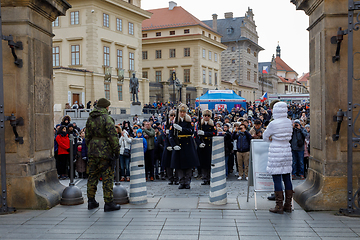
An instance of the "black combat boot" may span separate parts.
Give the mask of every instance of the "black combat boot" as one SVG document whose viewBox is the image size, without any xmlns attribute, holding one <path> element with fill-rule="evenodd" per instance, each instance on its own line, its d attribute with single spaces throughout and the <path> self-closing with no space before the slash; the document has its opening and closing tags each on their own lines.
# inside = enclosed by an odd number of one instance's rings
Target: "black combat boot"
<svg viewBox="0 0 360 240">
<path fill-rule="evenodd" d="M 116 204 L 112 201 L 113 202 L 105 203 L 104 210 L 104 212 L 108 212 L 113 211 L 120 210 L 121 206 L 120 208 L 120 205 Z"/>
<path fill-rule="evenodd" d="M 99 207 L 99 203 L 94 199 L 96 198 L 89 198 L 88 201 L 88 210 L 95 209 L 93 208 L 97 208 Z"/>
</svg>

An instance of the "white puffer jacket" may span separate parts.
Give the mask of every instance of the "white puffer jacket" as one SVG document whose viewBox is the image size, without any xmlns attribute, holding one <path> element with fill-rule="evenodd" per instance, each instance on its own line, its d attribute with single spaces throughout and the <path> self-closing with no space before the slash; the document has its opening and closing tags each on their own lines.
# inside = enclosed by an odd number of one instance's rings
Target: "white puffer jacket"
<svg viewBox="0 0 360 240">
<path fill-rule="evenodd" d="M 123 154 L 126 148 L 127 149 L 131 149 L 131 144 L 132 140 L 129 136 L 128 132 L 125 130 L 123 130 L 124 133 L 119 140 L 120 148 L 120 155 L 124 155 Z"/>
<path fill-rule="evenodd" d="M 271 141 L 269 149 L 267 168 L 267 172 L 273 175 L 280 174 L 286 174 L 292 172 L 292 156 L 291 147 L 289 141 L 291 140 L 292 136 L 293 129 L 291 120 L 287 118 L 287 104 L 283 102 L 279 102 L 274 105 L 273 112 L 273 116 L 274 120 L 269 124 L 266 130 L 263 134 L 263 139 L 266 141 Z"/>
</svg>

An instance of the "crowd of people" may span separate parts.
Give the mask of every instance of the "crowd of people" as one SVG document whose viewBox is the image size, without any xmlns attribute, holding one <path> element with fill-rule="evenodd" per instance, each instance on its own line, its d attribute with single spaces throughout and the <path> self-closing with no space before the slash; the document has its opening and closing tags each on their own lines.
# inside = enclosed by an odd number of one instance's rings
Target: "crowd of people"
<svg viewBox="0 0 360 240">
<path fill-rule="evenodd" d="M 158 112 L 142 122 L 136 114 L 132 122 L 126 121 L 113 126 L 117 136 L 116 144 L 110 148 L 115 150 L 114 156 L 110 156 L 103 143 L 93 145 L 99 149 L 95 155 L 104 155 L 109 159 L 113 157 L 120 162 L 120 181 L 130 181 L 131 144 L 133 138 L 142 138 L 143 144 L 146 177 L 146 181 L 167 180 L 169 185 L 179 185 L 178 189 L 190 189 L 192 176 L 203 180 L 202 185 L 210 185 L 210 176 L 212 149 L 212 137 L 217 136 L 224 136 L 226 176 L 234 173 L 238 180 L 248 180 L 248 174 L 250 147 L 250 139 L 261 139 L 267 134 L 264 140 L 281 139 L 281 130 L 273 136 L 266 130 L 275 117 L 272 109 L 277 100 L 269 104 L 247 104 L 247 108 L 220 109 L 216 111 L 207 109 L 191 108 L 184 104 L 178 106 L 168 103 L 156 105 Z M 73 158 L 75 162 L 76 176 L 80 178 L 89 178 L 89 168 L 88 144 L 86 144 L 86 127 L 81 129 L 66 115 L 54 129 L 54 149 L 59 179 L 66 179 L 69 175 L 70 147 L 73 147 Z M 283 111 L 280 115 L 292 124 L 287 137 L 281 140 L 288 143 L 289 152 L 287 156 L 291 161 L 291 171 L 292 179 L 305 179 L 307 170 L 309 153 L 310 136 L 310 111 L 309 104 L 291 104 L 281 103 Z M 91 113 L 89 119 L 95 119 L 102 114 L 109 116 L 107 110 L 101 107 L 105 103 L 100 103 Z M 93 125 L 91 134 L 91 141 L 107 142 L 102 138 L 96 137 L 97 126 Z M 281 179 L 286 180 L 288 172 L 276 180 L 276 187 Z M 70 134 L 74 136 L 73 146 L 70 146 L 69 138 Z M 279 191 L 275 191 L 276 199 L 280 199 Z M 289 189 L 289 182 L 284 182 Z M 96 178 L 103 178 L 98 174 Z M 92 182 L 96 182 L 92 176 Z M 275 208 L 274 212 L 279 212 Z"/>
<path fill-rule="evenodd" d="M 219 111 L 209 110 L 204 111 L 199 115 L 198 109 L 190 108 L 185 104 L 181 104 L 190 123 L 190 130 L 186 135 L 191 136 L 192 145 L 199 161 L 199 166 L 194 166 L 195 177 L 204 179 L 204 183 L 209 183 L 209 167 L 211 155 L 207 148 L 211 143 L 211 136 L 224 136 L 227 175 L 235 173 L 239 180 L 247 180 L 250 146 L 251 139 L 262 139 L 264 132 L 272 118 L 272 111 L 269 104 L 257 105 L 248 103 L 247 110 L 240 108 L 234 108 L 229 111 L 221 109 Z M 179 180 L 176 172 L 171 172 L 169 160 L 173 156 L 167 152 L 176 145 L 170 143 L 170 129 L 175 122 L 176 108 L 174 104 L 167 103 L 163 104 L 157 103 L 159 114 L 155 114 L 141 122 L 136 114 L 132 122 L 126 121 L 115 126 L 119 137 L 120 150 L 119 154 L 121 181 L 130 181 L 130 170 L 129 172 L 131 142 L 132 138 L 143 138 L 147 180 L 152 181 L 159 179 L 164 180 L 168 179 L 169 183 L 178 184 Z M 85 139 L 86 128 L 81 129 L 73 122 L 69 116 L 64 116 L 61 123 L 57 125 L 54 130 L 55 135 L 54 142 L 59 178 L 64 179 L 69 176 L 69 163 L 70 155 L 68 138 L 71 133 L 75 139 L 73 148 L 77 177 L 86 178 L 87 150 Z M 297 178 L 304 179 L 307 171 L 309 152 L 309 133 L 310 129 L 309 122 L 309 104 L 298 105 L 294 104 L 288 106 L 287 115 L 293 122 L 293 132 L 291 140 L 291 145 L 293 160 L 293 170 L 292 175 L 293 179 Z M 200 127 L 198 119 L 200 115 L 204 126 Z M 201 164 L 204 155 L 207 159 L 207 164 Z M 181 111 L 177 114 L 180 116 Z"/>
</svg>

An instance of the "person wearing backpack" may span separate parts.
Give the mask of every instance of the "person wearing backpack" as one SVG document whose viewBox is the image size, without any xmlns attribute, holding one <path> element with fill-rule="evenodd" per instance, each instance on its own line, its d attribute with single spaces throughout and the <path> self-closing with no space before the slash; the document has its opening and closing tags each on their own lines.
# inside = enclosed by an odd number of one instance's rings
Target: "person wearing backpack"
<svg viewBox="0 0 360 240">
<path fill-rule="evenodd" d="M 299 120 L 297 119 L 296 119 L 293 124 L 293 130 L 292 137 L 290 141 L 292 153 L 293 162 L 292 167 L 292 180 L 296 179 L 296 176 L 300 176 L 301 180 L 304 180 L 304 148 L 305 138 L 306 138 L 308 134 L 305 128 L 302 127 Z"/>
</svg>

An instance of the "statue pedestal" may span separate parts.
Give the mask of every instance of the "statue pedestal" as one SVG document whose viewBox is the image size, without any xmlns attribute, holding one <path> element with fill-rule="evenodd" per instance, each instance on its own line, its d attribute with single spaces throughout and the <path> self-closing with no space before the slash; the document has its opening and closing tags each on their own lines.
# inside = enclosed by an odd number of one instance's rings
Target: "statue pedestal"
<svg viewBox="0 0 360 240">
<path fill-rule="evenodd" d="M 130 108 L 130 112 L 131 116 L 135 116 L 137 114 L 139 116 L 143 115 L 142 114 L 142 109 L 141 102 L 132 102 Z"/>
</svg>

